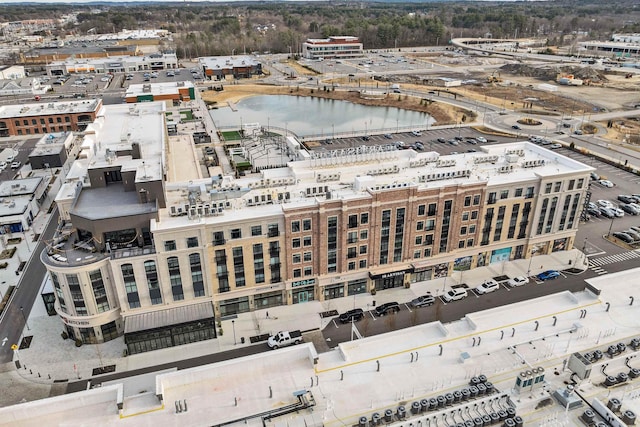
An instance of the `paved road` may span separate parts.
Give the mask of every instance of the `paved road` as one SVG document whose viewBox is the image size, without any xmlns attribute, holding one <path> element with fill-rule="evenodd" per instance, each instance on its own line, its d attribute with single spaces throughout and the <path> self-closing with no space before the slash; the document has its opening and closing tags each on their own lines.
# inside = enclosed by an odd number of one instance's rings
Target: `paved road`
<svg viewBox="0 0 640 427">
<path fill-rule="evenodd" d="M 56 208 L 52 213 L 50 221 L 40 237 L 25 268 L 21 274 L 16 288 L 0 320 L 0 343 L 4 341 L 4 345 L 0 346 L 0 364 L 6 363 L 12 361 L 13 355 L 12 344 L 19 344 L 22 331 L 25 325 L 25 319 L 28 317 L 35 300 L 38 297 L 41 284 L 47 270 L 40 261 L 39 256 L 45 246 L 44 241 L 52 238 L 58 221 L 58 212 Z M 22 307 L 24 311 L 19 310 Z"/>
</svg>

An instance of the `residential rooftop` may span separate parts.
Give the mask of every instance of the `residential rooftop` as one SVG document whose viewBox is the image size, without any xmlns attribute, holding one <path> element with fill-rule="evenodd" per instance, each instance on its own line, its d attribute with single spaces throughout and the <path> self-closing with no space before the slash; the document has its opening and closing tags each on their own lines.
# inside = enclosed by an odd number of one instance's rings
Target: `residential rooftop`
<svg viewBox="0 0 640 427">
<path fill-rule="evenodd" d="M 84 99 L 86 100 L 56 102 L 58 101 L 26 104 L 6 105 L 0 106 L 0 119 L 10 119 L 24 117 L 39 116 L 58 115 L 74 113 L 87 113 L 94 112 L 102 100 L 92 100 Z"/>
</svg>

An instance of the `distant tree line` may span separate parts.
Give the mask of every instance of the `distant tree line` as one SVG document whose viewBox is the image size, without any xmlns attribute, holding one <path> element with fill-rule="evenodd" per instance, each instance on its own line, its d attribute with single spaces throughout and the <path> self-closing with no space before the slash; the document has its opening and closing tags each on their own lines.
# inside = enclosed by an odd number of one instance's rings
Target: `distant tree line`
<svg viewBox="0 0 640 427">
<path fill-rule="evenodd" d="M 180 58 L 250 52 L 297 53 L 306 38 L 324 38 L 334 35 L 348 35 L 360 37 L 366 49 L 385 49 L 430 45 L 446 45 L 453 37 L 546 37 L 550 44 L 561 43 L 578 34 L 588 38 L 608 38 L 612 32 L 639 32 L 640 13 L 631 0 L 623 0 L 612 3 L 592 0 L 573 0 L 548 2 L 479 2 L 469 3 L 447 2 L 376 2 L 306 3 L 276 2 L 239 4 L 233 3 L 118 4 L 112 3 L 107 6 L 85 5 L 73 5 L 73 11 L 78 12 L 76 22 L 68 24 L 58 31 L 58 35 L 117 32 L 123 29 L 143 29 L 160 28 L 170 30 L 174 35 L 173 43 L 162 46 L 168 50 L 175 50 Z M 0 7 L 0 18 L 3 22 L 61 16 L 70 13 L 69 5 L 8 5 Z"/>
</svg>

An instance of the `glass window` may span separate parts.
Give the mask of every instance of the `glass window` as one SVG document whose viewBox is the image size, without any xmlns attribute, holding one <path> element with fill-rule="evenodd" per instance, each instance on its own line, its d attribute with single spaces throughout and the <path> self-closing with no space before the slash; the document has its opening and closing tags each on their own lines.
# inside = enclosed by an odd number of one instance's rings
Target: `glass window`
<svg viewBox="0 0 640 427">
<path fill-rule="evenodd" d="M 348 220 L 348 228 L 357 228 L 358 226 L 358 215 L 349 215 Z"/>
<path fill-rule="evenodd" d="M 311 276 L 313 274 L 312 271 L 312 267 L 308 266 L 310 267 L 304 267 L 304 276 Z"/>
<path fill-rule="evenodd" d="M 191 237 L 187 238 L 187 247 L 190 248 L 194 248 L 199 246 L 198 238 L 196 237 Z"/>
<path fill-rule="evenodd" d="M 358 238 L 358 232 L 356 231 L 352 231 L 354 232 L 348 232 L 347 237 L 347 244 L 352 244 L 357 242 Z"/>
<path fill-rule="evenodd" d="M 170 282 L 174 301 L 183 300 L 184 297 L 180 272 L 179 262 L 177 257 L 169 257 L 167 260 L 167 266 L 168 266 Z"/>
<path fill-rule="evenodd" d="M 458 244 L 458 248 L 464 248 L 465 246 L 465 241 L 463 240 L 459 240 Z"/>
<path fill-rule="evenodd" d="M 571 179 L 569 182 L 568 187 L 568 191 L 570 191 L 574 189 L 575 183 L 575 179 Z"/>
<path fill-rule="evenodd" d="M 364 259 L 359 261 L 359 268 L 366 268 L 367 264 L 367 260 Z"/>
<path fill-rule="evenodd" d="M 351 247 L 347 248 L 347 258 L 350 259 L 355 258 L 357 255 L 357 250 L 355 246 L 353 247 Z"/>
<path fill-rule="evenodd" d="M 360 223 L 361 225 L 368 224 L 369 220 L 369 213 L 365 212 L 360 214 Z"/>
<path fill-rule="evenodd" d="M 428 219 L 425 223 L 425 231 L 431 231 L 435 229 L 435 220 L 433 219 L 429 220 Z"/>
<path fill-rule="evenodd" d="M 583 188 L 584 180 L 585 179 L 582 178 L 578 179 L 577 188 L 577 189 L 581 189 Z"/>
<path fill-rule="evenodd" d="M 292 239 L 292 247 L 295 248 L 300 248 L 301 246 L 301 239 L 299 238 L 296 238 Z"/>
<path fill-rule="evenodd" d="M 162 303 L 162 298 L 160 290 L 156 265 L 154 261 L 144 261 L 145 276 L 146 275 L 150 298 L 153 305 L 160 304 Z"/>
<path fill-rule="evenodd" d="M 367 240 L 368 238 L 368 230 L 365 229 L 360 231 L 360 240 Z"/>
<path fill-rule="evenodd" d="M 563 183 L 559 182 L 556 182 L 554 186 L 554 192 L 560 192 L 561 190 L 561 184 Z"/>
<path fill-rule="evenodd" d="M 230 235 L 231 239 L 238 239 L 242 237 L 242 234 L 241 229 L 232 229 Z"/>
<path fill-rule="evenodd" d="M 293 233 L 300 232 L 300 221 L 298 220 L 294 220 L 296 221 L 291 221 L 291 230 Z"/>
<path fill-rule="evenodd" d="M 134 270 L 132 264 L 122 264 L 121 269 L 124 285 L 127 295 L 127 300 L 129 304 L 129 308 L 133 309 L 140 307 L 140 301 L 138 293 L 137 286 L 135 279 Z"/>
<path fill-rule="evenodd" d="M 351 271 L 356 269 L 356 262 L 354 261 L 350 261 L 352 262 L 348 262 L 348 270 Z"/>
<path fill-rule="evenodd" d="M 312 224 L 311 219 L 304 219 L 303 222 L 303 231 L 310 231 L 312 227 Z"/>
<path fill-rule="evenodd" d="M 301 255 L 299 254 L 293 254 L 292 257 L 292 261 L 294 264 L 301 263 Z"/>
<path fill-rule="evenodd" d="M 545 185 L 545 189 L 544 193 L 546 194 L 549 194 L 551 191 L 552 187 L 552 183 L 548 183 Z"/>
<path fill-rule="evenodd" d="M 361 245 L 359 248 L 359 253 L 362 255 L 367 253 L 367 245 Z"/>
<path fill-rule="evenodd" d="M 523 193 L 523 188 L 516 188 L 515 191 L 514 196 L 517 197 L 521 197 Z"/>
<path fill-rule="evenodd" d="M 415 245 L 421 245 L 423 241 L 423 236 L 420 235 L 415 237 Z"/>
<path fill-rule="evenodd" d="M 169 241 L 165 241 L 164 243 L 165 251 L 172 251 L 176 250 L 176 244 L 175 240 L 171 240 Z"/>
<path fill-rule="evenodd" d="M 501 190 L 500 195 L 500 199 L 502 200 L 507 199 L 509 194 L 509 190 Z"/>
<path fill-rule="evenodd" d="M 474 239 L 467 239 L 467 247 L 472 247 L 474 244 Z"/>
<path fill-rule="evenodd" d="M 424 229 L 424 221 L 417 221 L 416 224 L 416 230 L 419 231 L 420 231 Z"/>
<path fill-rule="evenodd" d="M 467 234 L 467 228 L 468 227 L 465 226 L 461 227 L 460 231 L 460 235 L 464 235 Z"/>
<path fill-rule="evenodd" d="M 464 199 L 464 206 L 467 207 L 471 205 L 471 196 L 466 196 Z"/>
<path fill-rule="evenodd" d="M 311 236 L 306 236 L 304 237 L 303 238 L 303 246 L 308 247 L 312 245 L 312 240 Z"/>
<path fill-rule="evenodd" d="M 311 262 L 312 260 L 312 252 L 304 252 L 303 257 L 304 262 Z"/>
<path fill-rule="evenodd" d="M 474 195 L 473 201 L 473 205 L 479 205 L 481 196 L 479 195 Z"/>
<path fill-rule="evenodd" d="M 413 257 L 415 259 L 419 259 L 421 256 L 421 250 L 416 250 L 415 252 L 414 250 Z"/>
<path fill-rule="evenodd" d="M 223 245 L 225 244 L 224 235 L 223 231 L 213 232 L 213 244 L 214 246 Z"/>
<path fill-rule="evenodd" d="M 430 203 L 428 207 L 428 216 L 432 216 L 436 215 L 437 209 L 437 204 L 435 203 Z"/>
<path fill-rule="evenodd" d="M 469 219 L 469 212 L 467 211 L 468 212 L 463 212 L 462 219 L 462 221 L 468 221 Z"/>
<path fill-rule="evenodd" d="M 423 204 L 418 206 L 418 215 L 420 216 L 425 215 L 425 210 L 426 206 Z"/>
<path fill-rule="evenodd" d="M 189 260 L 192 279 L 193 288 L 195 297 L 205 296 L 203 275 L 202 272 L 200 256 L 197 252 L 189 255 Z"/>
<path fill-rule="evenodd" d="M 293 276 L 294 278 L 298 278 L 302 277 L 302 273 L 301 269 L 298 268 L 293 270 Z"/>
<path fill-rule="evenodd" d="M 252 226 L 251 229 L 251 235 L 254 236 L 258 236 L 262 235 L 262 226 L 258 225 L 256 226 Z"/>
<path fill-rule="evenodd" d="M 472 211 L 471 215 L 471 219 L 474 220 L 478 218 L 478 211 Z"/>
</svg>

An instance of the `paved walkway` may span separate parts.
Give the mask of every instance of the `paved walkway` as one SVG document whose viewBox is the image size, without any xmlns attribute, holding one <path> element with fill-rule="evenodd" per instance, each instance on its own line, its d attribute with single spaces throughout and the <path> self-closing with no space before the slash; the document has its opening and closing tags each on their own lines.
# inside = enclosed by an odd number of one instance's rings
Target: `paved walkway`
<svg viewBox="0 0 640 427">
<path fill-rule="evenodd" d="M 24 336 L 32 336 L 31 346 L 18 352 L 15 358 L 24 366 L 16 371 L 20 377 L 34 387 L 34 393 L 16 397 L 14 393 L 26 393 L 24 387 L 18 388 L 4 398 L 14 404 L 22 398 L 29 400 L 42 398 L 41 385 L 50 385 L 62 382 L 91 378 L 94 369 L 115 365 L 115 374 L 162 365 L 181 365 L 180 360 L 204 358 L 208 355 L 250 346 L 249 337 L 281 330 L 298 329 L 305 331 L 322 329 L 332 321 L 333 317 L 323 318 L 318 314 L 332 310 L 342 312 L 355 307 L 370 309 L 375 305 L 391 301 L 407 302 L 420 295 L 430 292 L 435 295 L 440 295 L 451 286 L 463 282 L 472 287 L 480 283 L 486 278 L 504 275 L 511 277 L 523 275 L 530 269 L 532 275 L 547 269 L 587 268 L 586 258 L 579 250 L 575 250 L 534 257 L 532 261 L 526 260 L 499 263 L 463 272 L 456 272 L 450 277 L 415 283 L 409 288 L 397 288 L 380 292 L 375 295 L 363 294 L 320 302 L 314 301 L 303 304 L 276 307 L 252 312 L 239 314 L 236 318 L 222 321 L 221 326 L 223 334 L 216 339 L 157 351 L 124 357 L 125 346 L 123 337 L 98 345 L 84 345 L 78 348 L 71 339 L 63 340 L 61 336 L 62 324 L 57 316 L 47 316 L 42 303 L 36 303 L 28 320 L 29 329 L 24 329 Z M 4 371 L 13 370 L 6 366 Z M 16 381 L 14 372 L 12 379 Z"/>
</svg>

